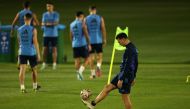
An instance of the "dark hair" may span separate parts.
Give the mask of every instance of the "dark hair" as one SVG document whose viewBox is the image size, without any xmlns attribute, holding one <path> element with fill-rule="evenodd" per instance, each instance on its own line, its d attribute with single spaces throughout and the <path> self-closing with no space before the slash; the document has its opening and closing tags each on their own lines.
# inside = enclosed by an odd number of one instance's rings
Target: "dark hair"
<svg viewBox="0 0 190 109">
<path fill-rule="evenodd" d="M 127 39 L 128 38 L 127 34 L 123 33 L 121 33 L 117 35 L 116 38 L 116 39 L 120 39 L 124 38 Z"/>
<path fill-rule="evenodd" d="M 51 2 L 50 0 L 45 3 L 47 4 L 54 5 L 52 1 Z"/>
<path fill-rule="evenodd" d="M 29 1 L 25 1 L 23 4 L 24 8 L 28 8 L 30 6 L 30 2 Z"/>
<path fill-rule="evenodd" d="M 32 19 L 32 14 L 28 13 L 25 14 L 26 19 Z"/>
<path fill-rule="evenodd" d="M 85 14 L 81 11 L 77 11 L 79 12 L 76 12 L 76 16 L 79 17 L 80 15 L 84 15 Z"/>
<path fill-rule="evenodd" d="M 90 6 L 89 9 L 94 10 L 96 9 L 96 6 Z"/>
</svg>

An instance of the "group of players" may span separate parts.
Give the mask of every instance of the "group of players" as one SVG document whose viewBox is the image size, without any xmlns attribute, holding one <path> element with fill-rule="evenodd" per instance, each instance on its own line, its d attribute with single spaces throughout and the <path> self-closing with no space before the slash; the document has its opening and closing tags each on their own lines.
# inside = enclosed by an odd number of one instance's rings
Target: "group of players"
<svg viewBox="0 0 190 109">
<path fill-rule="evenodd" d="M 70 25 L 70 38 L 72 42 L 73 54 L 75 61 L 75 66 L 78 80 L 83 80 L 83 72 L 88 64 L 90 64 L 91 74 L 90 78 L 94 79 L 97 76 L 101 76 L 101 69 L 102 59 L 103 47 L 106 43 L 106 31 L 103 17 L 96 14 L 96 7 L 92 5 L 89 9 L 90 14 L 85 19 L 83 11 L 78 11 L 76 14 L 76 18 Z M 25 74 L 27 63 L 28 61 L 32 70 L 33 84 L 33 88 L 36 92 L 40 87 L 37 83 L 37 68 L 36 70 L 37 61 L 41 61 L 39 46 L 37 38 L 37 31 L 33 25 L 40 25 L 35 14 L 30 11 L 30 3 L 25 1 L 24 6 L 24 10 L 20 11 L 16 16 L 12 24 L 14 28 L 14 26 L 19 19 L 19 24 L 18 35 L 17 35 L 19 43 L 19 57 L 20 71 L 19 76 L 21 92 L 25 93 L 26 91 L 24 83 Z M 132 109 L 132 105 L 130 100 L 130 96 L 131 86 L 133 86 L 135 82 L 136 74 L 138 66 L 138 55 L 137 50 L 133 43 L 130 42 L 126 33 L 121 33 L 116 36 L 116 38 L 120 45 L 126 47 L 120 67 L 120 71 L 112 80 L 109 84 L 105 86 L 98 96 L 93 100 L 86 100 L 82 99 L 82 102 L 90 109 L 94 109 L 96 105 L 100 102 L 114 89 L 118 89 L 120 94 L 122 95 L 122 99 L 124 103 L 126 109 Z M 57 53 L 57 47 L 56 49 L 58 33 L 57 26 L 59 23 L 59 14 L 54 11 L 54 4 L 50 2 L 46 3 L 47 11 L 43 15 L 41 26 L 43 27 L 44 35 L 43 33 L 44 38 L 43 57 L 43 63 L 41 69 L 43 70 L 46 66 L 46 61 L 47 51 L 50 43 L 52 47 L 53 69 L 56 69 Z M 97 68 L 95 72 L 94 64 L 95 54 L 97 59 Z M 84 60 L 84 64 L 81 64 L 81 58 L 85 59 Z"/>
<path fill-rule="evenodd" d="M 70 25 L 70 38 L 72 43 L 73 53 L 73 57 L 75 60 L 75 66 L 78 80 L 83 80 L 83 72 L 86 66 L 90 64 L 91 74 L 90 78 L 93 79 L 97 76 L 100 77 L 102 73 L 101 72 L 102 59 L 103 47 L 106 43 L 106 31 L 104 21 L 102 17 L 96 14 L 96 7 L 92 5 L 89 9 L 90 14 L 85 19 L 83 11 L 78 11 L 76 14 L 76 18 Z M 13 29 L 18 20 L 19 24 L 18 35 L 17 35 L 19 43 L 18 61 L 20 70 L 19 76 L 20 84 L 21 91 L 23 92 L 27 91 L 25 89 L 24 82 L 26 67 L 29 62 L 32 70 L 33 80 L 33 90 L 37 90 L 41 87 L 37 83 L 37 72 L 36 68 L 37 62 L 41 60 L 39 46 L 37 38 L 37 31 L 35 26 L 40 26 L 39 22 L 36 15 L 30 9 L 30 2 L 27 1 L 23 3 L 24 9 L 17 13 L 13 21 L 12 25 Z M 47 12 L 43 13 L 41 26 L 43 30 L 43 62 L 41 67 L 41 71 L 46 68 L 46 59 L 48 52 L 48 47 L 51 45 L 52 49 L 53 69 L 56 70 L 57 54 L 57 45 L 58 35 L 59 13 L 54 10 L 54 5 L 51 1 L 46 3 Z M 94 62 L 96 57 L 97 61 L 97 67 L 95 70 Z M 84 64 L 81 63 L 81 58 L 85 59 L 84 60 Z"/>
</svg>

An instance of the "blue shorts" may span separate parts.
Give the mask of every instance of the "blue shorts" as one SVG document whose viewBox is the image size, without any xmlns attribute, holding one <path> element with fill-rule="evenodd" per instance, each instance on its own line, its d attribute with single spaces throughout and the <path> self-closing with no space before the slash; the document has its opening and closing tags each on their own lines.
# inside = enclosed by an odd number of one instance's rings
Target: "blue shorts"
<svg viewBox="0 0 190 109">
<path fill-rule="evenodd" d="M 129 94 L 131 90 L 131 81 L 130 81 L 126 78 L 123 82 L 123 84 L 121 88 L 119 89 L 118 87 L 119 93 L 124 94 Z M 112 79 L 111 84 L 112 84 L 117 87 L 117 84 L 119 80 L 118 77 L 119 79 L 119 74 L 118 74 Z"/>
<path fill-rule="evenodd" d="M 20 65 L 21 64 L 27 64 L 27 61 L 29 61 L 31 68 L 34 68 L 37 64 L 37 59 L 35 55 L 33 56 L 19 55 L 19 61 L 18 59 Z"/>
<path fill-rule="evenodd" d="M 89 56 L 88 47 L 87 46 L 83 46 L 81 47 L 74 47 L 73 50 L 73 58 L 82 58 L 80 57 L 84 58 L 87 58 Z"/>
</svg>

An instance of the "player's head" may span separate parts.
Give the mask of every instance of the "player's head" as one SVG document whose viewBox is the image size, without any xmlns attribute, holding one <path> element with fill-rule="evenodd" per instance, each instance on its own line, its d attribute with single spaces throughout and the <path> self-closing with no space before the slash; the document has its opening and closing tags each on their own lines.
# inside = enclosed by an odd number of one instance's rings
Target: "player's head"
<svg viewBox="0 0 190 109">
<path fill-rule="evenodd" d="M 126 46 L 127 42 L 128 42 L 128 38 L 127 34 L 123 33 L 121 33 L 117 35 L 116 38 L 120 45 L 125 46 Z"/>
<path fill-rule="evenodd" d="M 27 22 L 31 21 L 32 17 L 32 14 L 28 13 L 26 14 L 25 14 L 24 18 L 25 22 Z"/>
<path fill-rule="evenodd" d="M 89 8 L 89 12 L 93 14 L 96 14 L 97 8 L 96 10 L 96 6 L 90 6 Z"/>
<path fill-rule="evenodd" d="M 29 1 L 25 1 L 23 4 L 23 7 L 27 9 L 30 8 L 30 2 Z"/>
<path fill-rule="evenodd" d="M 80 19 L 81 20 L 85 19 L 84 18 L 84 13 L 82 11 L 78 11 L 77 13 L 76 11 L 76 18 Z"/>
<path fill-rule="evenodd" d="M 50 1 L 49 0 L 46 4 L 47 11 L 52 12 L 54 8 L 54 4 Z"/>
</svg>

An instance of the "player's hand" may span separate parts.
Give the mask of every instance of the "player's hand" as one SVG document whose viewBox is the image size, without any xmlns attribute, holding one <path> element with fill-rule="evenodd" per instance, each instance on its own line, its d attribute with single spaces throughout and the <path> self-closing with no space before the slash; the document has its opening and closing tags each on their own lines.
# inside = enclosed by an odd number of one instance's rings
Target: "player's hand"
<svg viewBox="0 0 190 109">
<path fill-rule="evenodd" d="M 11 37 L 15 36 L 14 35 L 14 31 L 15 30 L 11 29 L 10 34 Z"/>
<path fill-rule="evenodd" d="M 135 84 L 135 80 L 133 80 L 131 84 L 133 87 Z"/>
<path fill-rule="evenodd" d="M 117 87 L 120 88 L 122 87 L 123 81 L 124 80 L 119 80 L 117 84 Z"/>
<path fill-rule="evenodd" d="M 88 45 L 88 51 L 91 51 L 92 50 L 91 45 Z"/>
<path fill-rule="evenodd" d="M 41 60 L 41 58 L 39 54 L 37 57 L 37 61 L 40 62 Z"/>
<path fill-rule="evenodd" d="M 107 43 L 107 41 L 105 39 L 103 42 L 103 47 L 105 47 Z"/>
</svg>

